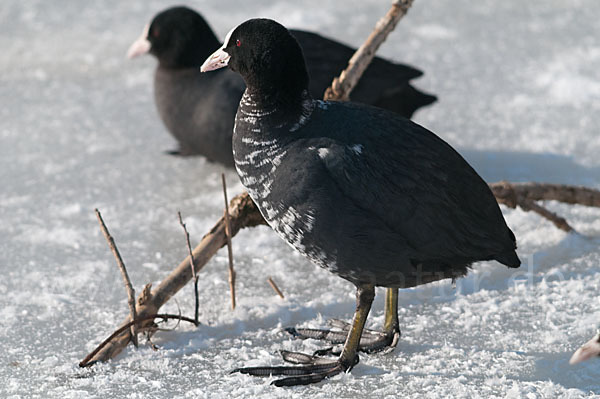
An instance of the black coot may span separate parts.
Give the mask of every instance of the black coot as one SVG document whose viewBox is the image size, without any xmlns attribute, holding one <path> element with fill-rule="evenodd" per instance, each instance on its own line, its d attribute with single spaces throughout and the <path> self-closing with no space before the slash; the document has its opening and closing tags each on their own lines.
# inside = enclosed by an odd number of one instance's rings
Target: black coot
<svg viewBox="0 0 600 399">
<path fill-rule="evenodd" d="M 270 226 L 288 243 L 312 261 L 356 285 L 357 289 L 357 308 L 340 357 L 334 362 L 317 357 L 285 352 L 285 360 L 304 365 L 292 367 L 255 367 L 236 370 L 255 375 L 288 375 L 283 379 L 275 381 L 276 385 L 309 384 L 351 368 L 358 360 L 357 351 L 376 286 L 388 287 L 384 333 L 367 333 L 360 344 L 371 350 L 394 345 L 399 334 L 397 314 L 397 289 L 465 275 L 473 261 L 496 260 L 510 267 L 518 267 L 521 263 L 515 252 L 515 237 L 506 224 L 496 201 L 487 184 L 455 150 L 432 132 L 393 112 L 361 104 L 313 100 L 308 91 L 309 78 L 301 49 L 296 40 L 284 27 L 272 20 L 254 19 L 243 23 L 229 33 L 223 46 L 207 59 L 201 70 L 207 71 L 228 65 L 242 76 L 247 86 L 238 109 L 233 140 L 234 159 L 239 176 Z"/>
<path fill-rule="evenodd" d="M 226 70 L 207 76 L 198 74 L 198 69 L 204 60 L 221 45 L 210 27 L 198 13 L 186 7 L 174 7 L 159 13 L 145 29 L 141 37 L 131 45 L 128 55 L 134 57 L 148 52 L 157 57 L 159 64 L 155 73 L 155 100 L 160 116 L 167 128 L 179 143 L 179 149 L 173 152 L 182 155 L 203 155 L 210 160 L 229 166 L 233 166 L 231 139 L 235 114 L 245 86 L 240 76 Z M 420 92 L 409 84 L 410 80 L 421 76 L 422 72 L 409 66 L 389 62 L 380 58 L 376 58 L 352 94 L 353 100 L 383 107 L 409 117 L 419 108 L 435 101 L 436 97 Z M 304 49 L 312 79 L 309 89 L 314 96 L 321 97 L 333 78 L 341 72 L 354 52 L 352 48 L 310 32 L 292 31 Z"/>
</svg>

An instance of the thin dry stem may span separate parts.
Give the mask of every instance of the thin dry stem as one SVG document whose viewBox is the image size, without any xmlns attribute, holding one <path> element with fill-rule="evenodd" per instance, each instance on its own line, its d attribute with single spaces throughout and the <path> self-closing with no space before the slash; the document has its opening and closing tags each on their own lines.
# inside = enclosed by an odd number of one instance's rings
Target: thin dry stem
<svg viewBox="0 0 600 399">
<path fill-rule="evenodd" d="M 141 325 L 144 321 L 153 320 L 157 318 L 160 318 L 166 321 L 168 319 L 175 319 L 181 321 L 186 321 L 196 325 L 198 325 L 193 319 L 185 317 L 185 316 L 169 314 L 154 314 L 137 318 L 136 320 L 130 321 L 123 325 L 114 332 L 98 346 L 95 350 L 90 353 L 79 363 L 79 367 L 89 367 L 99 360 L 92 360 L 98 352 L 99 352 L 116 337 L 135 325 Z M 144 329 L 148 329 L 147 325 Z"/>
<path fill-rule="evenodd" d="M 226 185 L 226 181 L 224 173 L 221 174 L 225 207 L 224 213 L 227 241 L 228 254 L 229 264 L 229 282 L 231 297 L 231 303 L 232 311 L 236 306 L 236 300 L 235 285 L 236 273 L 234 269 L 232 249 L 232 237 L 231 230 L 230 217 L 228 209 L 228 202 Z"/>
<path fill-rule="evenodd" d="M 285 299 L 284 295 L 283 294 L 274 281 L 270 276 L 267 280 L 270 285 L 273 289 L 280 297 L 281 299 Z"/>
<path fill-rule="evenodd" d="M 351 58 L 346 69 L 341 72 L 340 76 L 334 79 L 331 86 L 325 90 L 324 100 L 329 100 L 348 101 L 350 94 L 373 59 L 377 50 L 386 39 L 389 33 L 393 31 L 397 24 L 408 11 L 414 0 L 396 0 L 385 16 L 378 21 L 374 29 L 367 39 L 358 49 Z"/>
<path fill-rule="evenodd" d="M 542 206 L 531 200 L 527 199 L 523 199 L 522 201 L 519 201 L 519 206 L 526 211 L 532 211 L 547 219 L 553 223 L 556 227 L 568 233 L 575 230 L 568 224 L 565 218 L 562 217 Z"/>
<path fill-rule="evenodd" d="M 179 222 L 183 229 L 186 237 L 186 241 L 189 255 L 190 262 L 190 266 L 192 273 L 192 277 L 194 285 L 195 302 L 195 306 L 194 319 L 196 323 L 198 323 L 199 311 L 199 306 L 198 283 L 198 277 L 195 270 L 194 258 L 190 242 L 190 238 L 185 224 L 182 219 L 181 212 L 178 211 Z"/>
<path fill-rule="evenodd" d="M 110 234 L 104 222 L 99 210 L 95 208 L 95 212 L 103 234 L 108 243 L 111 250 L 116 260 L 122 276 L 126 289 L 128 297 L 128 303 L 130 311 L 130 316 L 132 321 L 136 321 L 135 291 L 129 277 L 124 263 L 113 238 Z M 131 325 L 131 339 L 135 346 L 138 347 L 138 342 L 135 323 Z"/>
<path fill-rule="evenodd" d="M 158 313 L 158 309 L 163 305 L 184 286 L 193 277 L 190 269 L 188 256 L 151 292 L 151 285 L 147 284 L 138 299 L 137 308 L 137 319 L 147 316 Z M 267 224 L 246 192 L 233 198 L 229 205 L 231 236 L 234 236 L 243 228 Z M 213 227 L 203 238 L 193 251 L 196 273 L 207 264 L 220 248 L 226 245 L 227 239 L 225 232 L 225 220 L 222 216 Z M 116 335 L 90 358 L 90 362 L 106 361 L 113 358 L 123 350 L 131 339 L 131 332 L 127 329 Z M 130 320 L 126 319 L 121 325 L 127 324 Z M 149 322 L 141 322 L 142 327 Z"/>
<path fill-rule="evenodd" d="M 568 233 L 569 232 L 575 231 L 564 218 L 536 203 L 535 201 L 553 200 L 570 204 L 579 204 L 589 206 L 600 207 L 600 191 L 585 187 L 538 183 L 512 183 L 505 181 L 489 184 L 489 185 L 498 202 L 512 208 L 519 206 L 526 211 L 532 211 L 549 220 L 558 228 Z"/>
</svg>

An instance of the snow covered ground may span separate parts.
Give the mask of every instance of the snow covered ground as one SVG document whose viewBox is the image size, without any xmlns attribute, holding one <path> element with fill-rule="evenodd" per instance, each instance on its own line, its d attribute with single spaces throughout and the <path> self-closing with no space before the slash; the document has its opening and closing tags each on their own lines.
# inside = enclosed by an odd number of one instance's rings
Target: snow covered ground
<svg viewBox="0 0 600 399">
<path fill-rule="evenodd" d="M 396 351 L 387 355 L 363 355 L 353 372 L 317 385 L 284 389 L 268 386 L 269 380 L 227 374 L 238 365 L 280 364 L 278 348 L 310 352 L 324 345 L 315 341 L 292 341 L 281 329 L 290 325 L 321 326 L 328 317 L 350 319 L 355 305 L 352 285 L 306 262 L 265 227 L 241 232 L 233 242 L 238 275 L 238 309 L 230 312 L 225 250 L 200 273 L 201 327 L 184 326 L 155 336 L 159 351 L 130 348 L 112 362 L 81 371 L 76 364 L 127 315 L 126 297 L 118 270 L 97 225 L 92 209 L 99 207 L 118 244 L 138 293 L 144 283 L 160 281 L 187 254 L 176 211 L 181 209 L 196 243 L 221 214 L 220 168 L 199 159 L 178 159 L 163 154 L 176 146 L 155 114 L 152 96 L 153 58 L 126 61 L 124 52 L 152 16 L 172 3 L 155 0 L 85 2 L 79 1 L 3 0 L 0 10 L 0 332 L 0 397 L 127 398 L 174 397 L 525 397 L 529 398 L 600 396 L 600 359 L 572 367 L 567 363 L 572 352 L 591 337 L 600 319 L 600 209 L 550 203 L 546 206 L 566 217 L 582 235 L 567 235 L 534 214 L 502 208 L 517 237 L 523 266 L 515 274 L 496 263 L 482 263 L 454 288 L 448 280 L 400 292 L 402 338 Z M 417 114 L 416 119 L 457 147 L 487 180 L 534 181 L 583 184 L 600 189 L 600 4 L 597 0 L 495 1 L 418 0 L 381 49 L 381 54 L 416 65 L 427 73 L 416 85 L 439 96 L 439 102 Z M 286 25 L 318 31 L 358 46 L 389 7 L 389 1 L 232 1 L 192 1 L 221 36 L 242 20 L 255 16 L 273 17 Z M 193 306 L 192 287 L 186 287 L 163 310 L 191 315 Z M 383 300 L 378 295 L 368 324 L 372 327 L 382 326 Z M 264 280 L 272 275 L 287 297 L 281 301 Z M 230 196 L 242 190 L 235 174 L 229 170 Z"/>
</svg>

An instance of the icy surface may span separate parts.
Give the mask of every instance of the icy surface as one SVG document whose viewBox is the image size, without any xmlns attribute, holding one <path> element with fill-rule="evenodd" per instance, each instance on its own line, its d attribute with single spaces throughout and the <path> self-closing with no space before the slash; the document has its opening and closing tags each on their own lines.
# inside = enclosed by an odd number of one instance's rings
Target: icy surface
<svg viewBox="0 0 600 399">
<path fill-rule="evenodd" d="M 310 352 L 324 345 L 314 341 L 292 341 L 281 329 L 294 324 L 320 326 L 329 318 L 351 318 L 355 296 L 352 285 L 308 263 L 265 227 L 242 232 L 234 241 L 238 278 L 238 309 L 229 312 L 226 252 L 222 251 L 201 271 L 201 327 L 184 326 L 155 336 L 159 350 L 129 348 L 112 362 L 82 371 L 76 364 L 127 315 L 126 297 L 120 276 L 96 222 L 92 209 L 99 207 L 118 244 L 138 292 L 146 282 L 159 282 L 187 254 L 175 211 L 182 210 L 196 243 L 222 213 L 219 168 L 200 159 L 178 159 L 163 154 L 176 146 L 157 118 L 152 99 L 153 58 L 126 61 L 125 52 L 153 14 L 171 4 L 163 1 L 40 1 L 3 0 L 0 10 L 0 266 L 0 397 L 86 398 L 215 397 L 576 397 L 600 394 L 600 360 L 569 367 L 570 353 L 592 336 L 600 318 L 600 209 L 550 203 L 546 206 L 566 217 L 582 235 L 566 235 L 536 215 L 502 208 L 508 222 L 517 235 L 524 266 L 515 274 L 495 263 L 483 263 L 454 287 L 447 281 L 400 292 L 402 340 L 394 353 L 364 356 L 353 372 L 314 386 L 281 389 L 267 385 L 271 381 L 227 373 L 238 365 L 281 364 L 277 350 L 283 348 Z M 600 188 L 600 4 L 597 0 L 495 1 L 418 0 L 381 49 L 381 54 L 419 66 L 426 74 L 416 85 L 438 95 L 441 101 L 417 114 L 417 120 L 456 146 L 487 180 L 566 182 Z M 325 2 L 315 1 L 221 1 L 191 3 L 203 12 L 221 37 L 233 26 L 254 15 L 274 18 L 289 26 L 312 29 L 358 46 L 388 7 L 388 1 Z M 175 298 L 184 313 L 190 315 L 194 304 L 189 285 Z M 369 323 L 376 328 L 383 322 L 382 295 L 377 296 Z M 285 302 L 278 298 L 264 280 L 271 275 L 287 296 Z M 236 174 L 227 172 L 231 196 L 241 190 Z M 175 300 L 163 310 L 177 313 Z"/>
</svg>

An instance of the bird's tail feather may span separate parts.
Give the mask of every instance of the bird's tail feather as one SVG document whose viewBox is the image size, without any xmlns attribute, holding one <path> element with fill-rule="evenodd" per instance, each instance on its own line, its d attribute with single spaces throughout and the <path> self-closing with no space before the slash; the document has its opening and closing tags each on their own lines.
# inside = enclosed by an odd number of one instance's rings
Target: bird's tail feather
<svg viewBox="0 0 600 399">
<path fill-rule="evenodd" d="M 511 268 L 517 268 L 521 265 L 521 261 L 514 250 L 512 251 L 506 252 L 495 256 L 494 259 L 503 264 Z"/>
</svg>

